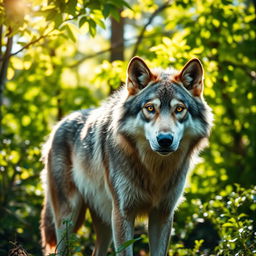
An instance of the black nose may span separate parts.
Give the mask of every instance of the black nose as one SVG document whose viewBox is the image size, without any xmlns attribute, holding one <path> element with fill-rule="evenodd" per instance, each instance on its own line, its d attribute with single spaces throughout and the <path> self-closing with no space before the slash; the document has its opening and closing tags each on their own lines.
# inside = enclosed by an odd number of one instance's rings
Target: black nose
<svg viewBox="0 0 256 256">
<path fill-rule="evenodd" d="M 167 148 L 170 147 L 173 141 L 173 136 L 170 134 L 159 134 L 157 137 L 158 144 L 163 148 Z"/>
</svg>

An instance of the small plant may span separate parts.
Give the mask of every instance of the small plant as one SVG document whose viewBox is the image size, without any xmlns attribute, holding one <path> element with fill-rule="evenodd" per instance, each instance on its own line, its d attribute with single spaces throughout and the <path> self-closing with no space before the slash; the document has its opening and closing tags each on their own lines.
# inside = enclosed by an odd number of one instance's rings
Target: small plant
<svg viewBox="0 0 256 256">
<path fill-rule="evenodd" d="M 69 219 L 64 219 L 63 221 L 63 225 L 65 225 L 65 230 L 63 234 L 63 236 L 60 242 L 57 244 L 55 252 L 48 255 L 49 256 L 72 256 L 76 253 L 80 252 L 81 250 L 79 246 L 77 245 L 78 239 L 74 233 L 70 232 L 70 230 L 72 226 L 72 221 Z M 127 241 L 120 246 L 116 251 L 110 254 L 112 256 L 118 256 L 119 254 L 120 253 L 128 247 L 135 243 L 137 241 L 143 239 L 140 237 L 138 238 L 132 239 Z M 57 252 L 58 249 L 63 241 L 65 241 L 66 246 L 63 251 L 59 252 Z"/>
<path fill-rule="evenodd" d="M 111 254 L 111 256 L 119 255 L 119 253 L 120 253 L 128 247 L 135 243 L 137 241 L 142 239 L 142 237 L 140 237 L 138 238 L 132 239 L 127 241 L 120 246 L 116 251 Z"/>
<path fill-rule="evenodd" d="M 76 253 L 80 251 L 80 249 L 76 244 L 76 243 L 78 240 L 75 234 L 71 232 L 70 232 L 72 225 L 72 220 L 70 219 L 64 219 L 63 222 L 64 227 L 65 225 L 65 230 L 64 230 L 62 238 L 56 247 L 55 253 L 52 253 L 47 256 L 72 256 Z M 57 251 L 60 247 L 60 245 L 64 240 L 65 242 L 65 247 L 62 251 L 57 253 Z"/>
</svg>

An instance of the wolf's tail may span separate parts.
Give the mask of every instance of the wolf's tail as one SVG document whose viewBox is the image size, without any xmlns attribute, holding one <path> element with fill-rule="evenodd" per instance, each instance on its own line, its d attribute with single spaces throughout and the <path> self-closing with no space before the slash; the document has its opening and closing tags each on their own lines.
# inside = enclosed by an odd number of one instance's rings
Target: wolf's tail
<svg viewBox="0 0 256 256">
<path fill-rule="evenodd" d="M 49 203 L 46 198 L 41 214 L 41 223 L 40 227 L 41 231 L 42 247 L 44 255 L 48 255 L 55 252 L 57 240 L 56 237 L 55 228 L 53 218 L 50 207 Z"/>
</svg>

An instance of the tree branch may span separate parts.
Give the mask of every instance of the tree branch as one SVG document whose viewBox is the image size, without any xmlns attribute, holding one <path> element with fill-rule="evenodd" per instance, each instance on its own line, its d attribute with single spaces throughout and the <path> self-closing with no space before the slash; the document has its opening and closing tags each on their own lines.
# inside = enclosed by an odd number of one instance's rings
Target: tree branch
<svg viewBox="0 0 256 256">
<path fill-rule="evenodd" d="M 81 58 L 81 59 L 74 63 L 68 66 L 70 68 L 74 68 L 78 66 L 88 59 L 93 58 L 108 52 L 112 50 L 114 48 L 121 47 L 121 42 L 117 43 L 113 46 L 97 52 L 95 52 L 91 54 L 85 56 Z M 148 36 L 144 36 L 144 38 L 149 38 L 159 36 L 159 33 L 154 33 Z M 168 35 L 173 31 L 163 31 L 161 34 L 161 36 L 164 35 Z M 136 39 L 134 38 L 130 38 L 125 40 L 126 44 L 128 41 L 132 41 Z"/>
<path fill-rule="evenodd" d="M 47 37 L 53 30 L 50 31 L 46 34 L 41 36 L 34 40 L 28 43 L 20 49 L 13 53 L 10 52 L 8 56 L 10 58 L 12 56 L 16 55 L 25 49 L 29 48 L 32 45 L 38 42 L 42 39 Z M 0 58 L 0 61 L 2 61 L 4 57 L 2 58 Z"/>
<path fill-rule="evenodd" d="M 30 46 L 38 42 L 42 39 L 48 36 L 48 34 L 44 35 L 43 35 L 27 44 L 17 51 L 15 52 L 10 54 L 10 57 L 16 55 L 25 49 L 29 48 Z"/>
<path fill-rule="evenodd" d="M 228 65 L 229 65 L 233 66 L 242 70 L 249 76 L 251 77 L 249 78 L 256 79 L 255 72 L 253 69 L 254 68 L 251 68 L 246 65 L 239 63 L 233 63 L 235 62 L 225 60 L 224 62 L 223 60 L 223 64 Z"/>
<path fill-rule="evenodd" d="M 114 48 L 121 47 L 121 42 L 116 44 L 114 44 L 116 45 L 103 50 L 90 54 L 83 57 L 75 63 L 67 67 L 71 68 L 74 68 L 78 66 L 83 62 L 88 59 L 96 57 L 99 55 L 106 53 L 110 51 Z"/>
<path fill-rule="evenodd" d="M 137 39 L 137 43 L 136 41 L 133 52 L 131 57 L 135 56 L 136 55 L 140 44 L 143 39 L 145 33 L 147 28 L 152 22 L 155 17 L 161 12 L 167 8 L 169 8 L 171 6 L 172 2 L 173 1 L 169 0 L 166 2 L 153 12 L 149 18 L 147 22 L 142 29 Z"/>
<path fill-rule="evenodd" d="M 25 49 L 29 48 L 32 45 L 38 42 L 42 39 L 48 37 L 50 33 L 54 31 L 54 28 L 47 33 L 28 43 L 20 49 L 13 53 L 9 53 L 9 57 L 16 55 L 21 52 Z M 62 24 L 63 24 L 68 21 L 71 21 L 75 19 L 81 15 L 81 13 L 79 13 L 79 14 L 72 18 L 67 19 L 62 22 Z M 3 59 L 0 54 L 0 61 L 4 60 Z M 49 24 L 45 27 L 48 28 Z"/>
</svg>

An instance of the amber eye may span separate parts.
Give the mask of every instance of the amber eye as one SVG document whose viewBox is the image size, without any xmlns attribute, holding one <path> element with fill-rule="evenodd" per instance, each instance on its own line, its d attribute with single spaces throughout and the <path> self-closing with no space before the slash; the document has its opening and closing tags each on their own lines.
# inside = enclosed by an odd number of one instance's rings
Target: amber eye
<svg viewBox="0 0 256 256">
<path fill-rule="evenodd" d="M 148 105 L 144 107 L 146 108 L 148 112 L 153 113 L 155 112 L 155 109 L 153 105 Z"/>
<path fill-rule="evenodd" d="M 177 113 L 181 113 L 185 108 L 182 106 L 177 106 L 175 112 Z"/>
</svg>

